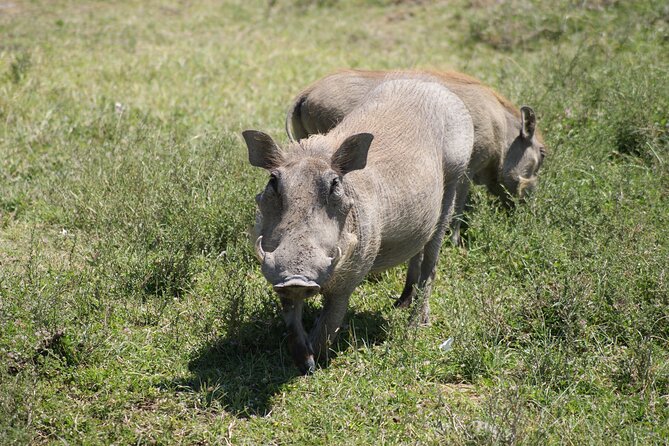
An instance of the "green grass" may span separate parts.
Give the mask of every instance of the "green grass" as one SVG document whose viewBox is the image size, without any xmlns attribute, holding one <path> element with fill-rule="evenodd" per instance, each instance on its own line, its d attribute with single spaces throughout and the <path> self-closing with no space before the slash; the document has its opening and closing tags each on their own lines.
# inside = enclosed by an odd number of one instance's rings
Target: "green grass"
<svg viewBox="0 0 669 446">
<path fill-rule="evenodd" d="M 669 442 L 669 11 L 661 0 L 561 2 L 296 0 L 225 2 L 4 2 L 0 7 L 0 444 L 659 444 Z M 433 296 L 431 327 L 407 328 L 408 312 L 393 310 L 391 298 L 402 289 L 402 267 L 362 284 L 353 296 L 347 327 L 328 366 L 309 377 L 299 377 L 287 353 L 278 304 L 255 262 L 246 234 L 254 220 L 254 196 L 266 180 L 264 173 L 248 166 L 240 131 L 257 127 L 284 141 L 283 116 L 290 99 L 306 84 L 342 67 L 459 69 L 486 81 L 515 102 L 535 107 L 550 151 L 537 191 L 527 204 L 505 213 L 480 188 L 474 188 L 463 250 L 444 245 Z M 438 345 L 453 336 L 453 349 L 443 353 Z M 313 302 L 306 318 L 314 320 L 319 303 Z"/>
</svg>

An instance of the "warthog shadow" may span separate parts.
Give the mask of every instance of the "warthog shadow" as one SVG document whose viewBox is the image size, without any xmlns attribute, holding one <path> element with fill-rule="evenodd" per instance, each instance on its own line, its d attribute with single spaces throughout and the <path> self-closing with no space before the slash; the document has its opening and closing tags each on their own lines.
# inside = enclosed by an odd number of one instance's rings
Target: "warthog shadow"
<svg viewBox="0 0 669 446">
<path fill-rule="evenodd" d="M 227 336 L 210 342 L 194 353 L 188 365 L 191 376 L 163 383 L 161 387 L 180 392 L 201 394 L 201 404 L 207 406 L 216 403 L 221 404 L 229 412 L 240 418 L 267 415 L 271 410 L 273 396 L 281 391 L 282 385 L 292 380 L 302 378 L 287 351 L 285 329 L 278 315 L 274 315 L 268 320 L 245 323 L 238 327 L 234 336 Z M 386 322 L 380 314 L 371 312 L 349 313 L 347 320 L 348 329 L 344 331 L 330 352 L 329 360 L 353 346 L 364 344 L 370 345 L 382 342 L 385 338 Z M 309 305 L 305 312 L 305 324 L 312 324 L 316 317 L 318 310 Z M 327 366 L 326 362 L 322 361 L 320 366 Z"/>
</svg>

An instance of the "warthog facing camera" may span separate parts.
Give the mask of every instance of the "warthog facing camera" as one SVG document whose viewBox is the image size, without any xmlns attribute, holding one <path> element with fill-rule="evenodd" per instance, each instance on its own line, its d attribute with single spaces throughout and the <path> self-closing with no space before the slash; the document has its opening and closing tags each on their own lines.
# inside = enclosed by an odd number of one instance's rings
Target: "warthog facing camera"
<svg viewBox="0 0 669 446">
<path fill-rule="evenodd" d="M 408 304 L 418 288 L 426 294 L 421 318 L 427 320 L 429 308 L 427 302 L 441 244 L 453 211 L 457 186 L 464 178 L 473 148 L 474 128 L 470 114 L 463 101 L 437 81 L 391 80 L 371 90 L 363 103 L 349 113 L 327 135 L 312 135 L 281 150 L 267 134 L 250 130 L 243 133 L 252 165 L 266 169 L 271 174 L 267 186 L 256 198 L 259 210 L 256 225 L 256 252 L 262 263 L 262 272 L 280 297 L 289 335 L 289 349 L 296 364 L 303 373 L 313 372 L 317 357 L 324 357 L 343 321 L 351 294 L 369 272 L 380 271 L 410 261 L 402 303 Z M 323 295 L 323 311 L 309 335 L 302 326 L 302 312 L 305 299 L 319 293 Z"/>
</svg>

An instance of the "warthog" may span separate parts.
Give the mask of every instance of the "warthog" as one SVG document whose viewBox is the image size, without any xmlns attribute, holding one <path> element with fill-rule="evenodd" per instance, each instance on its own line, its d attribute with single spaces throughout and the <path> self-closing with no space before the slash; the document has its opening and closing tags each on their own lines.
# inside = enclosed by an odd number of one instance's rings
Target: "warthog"
<svg viewBox="0 0 669 446">
<path fill-rule="evenodd" d="M 466 104 L 474 123 L 474 147 L 467 174 L 474 183 L 484 185 L 507 206 L 512 204 L 512 196 L 522 198 L 537 185 L 537 173 L 543 162 L 545 150 L 540 132 L 536 131 L 536 118 L 532 108 L 524 106 L 519 109 L 504 97 L 475 79 L 458 72 L 378 71 L 347 70 L 331 74 L 317 81 L 305 89 L 294 100 L 286 116 L 286 130 L 290 139 L 295 141 L 317 133 L 327 133 L 363 102 L 371 90 L 384 82 L 395 79 L 412 79 L 417 80 L 436 79 L 457 95 Z M 460 214 L 464 207 L 469 185 L 465 182 L 459 190 L 455 213 Z M 459 219 L 454 219 L 452 238 L 454 243 L 459 244 Z"/>
<path fill-rule="evenodd" d="M 429 309 L 427 302 L 443 237 L 451 219 L 458 182 L 464 177 L 471 154 L 474 135 L 472 119 L 464 103 L 454 94 L 438 82 L 395 80 L 378 85 L 358 108 L 349 113 L 327 135 L 316 135 L 290 144 L 282 151 L 266 133 L 250 130 L 243 132 L 251 164 L 270 171 L 270 179 L 264 190 L 256 198 L 259 210 L 256 223 L 256 253 L 262 263 L 262 272 L 279 296 L 288 330 L 291 355 L 302 374 L 313 371 L 317 357 L 325 357 L 328 346 L 335 338 L 346 312 L 350 295 L 369 272 L 380 271 L 410 260 L 405 289 L 423 290 L 425 297 L 421 313 L 423 321 L 427 320 Z M 308 336 L 301 323 L 304 300 L 319 293 L 323 294 L 323 311 Z M 403 303 L 407 305 L 414 294 L 407 292 Z"/>
</svg>

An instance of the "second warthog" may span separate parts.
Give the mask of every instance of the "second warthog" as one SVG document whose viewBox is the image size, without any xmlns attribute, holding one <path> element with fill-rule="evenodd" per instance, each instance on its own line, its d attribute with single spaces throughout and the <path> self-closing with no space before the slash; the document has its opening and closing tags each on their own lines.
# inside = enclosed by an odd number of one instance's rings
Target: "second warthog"
<svg viewBox="0 0 669 446">
<path fill-rule="evenodd" d="M 500 94 L 473 78 L 458 72 L 418 71 L 380 71 L 344 70 L 324 77 L 303 90 L 293 101 L 286 118 L 286 130 L 291 140 L 298 140 L 319 133 L 326 133 L 336 126 L 347 115 L 365 102 L 370 91 L 387 81 L 401 79 L 420 81 L 431 80 L 441 83 L 458 96 L 469 109 L 474 125 L 474 147 L 467 174 L 474 183 L 484 185 L 505 204 L 510 205 L 513 197 L 524 198 L 526 194 L 536 186 L 537 173 L 543 162 L 545 151 L 543 140 L 536 128 L 536 118 L 533 109 L 526 106 L 518 108 Z M 468 183 L 463 183 L 457 200 L 456 215 L 463 210 L 468 190 Z M 459 244 L 459 225 L 455 222 L 452 239 Z"/>
<path fill-rule="evenodd" d="M 472 150 L 474 134 L 472 119 L 464 103 L 454 94 L 438 82 L 396 80 L 383 83 L 370 93 L 365 102 L 342 119 L 340 123 L 326 135 L 315 135 L 280 149 L 268 135 L 257 131 L 244 131 L 251 164 L 270 171 L 270 179 L 263 192 L 256 197 L 259 209 L 256 225 L 256 252 L 262 263 L 262 272 L 280 297 L 289 334 L 289 347 L 295 363 L 303 373 L 313 371 L 316 358 L 325 356 L 329 343 L 336 337 L 346 312 L 350 295 L 369 272 L 380 271 L 410 261 L 402 302 L 408 304 L 418 288 L 425 293 L 422 319 L 427 320 L 429 308 L 427 303 L 441 245 L 453 211 L 457 185 L 464 179 Z M 323 311 L 308 335 L 302 325 L 302 311 L 305 299 L 319 293 L 323 295 Z"/>
</svg>

